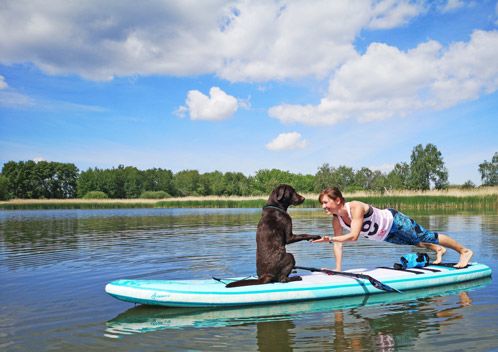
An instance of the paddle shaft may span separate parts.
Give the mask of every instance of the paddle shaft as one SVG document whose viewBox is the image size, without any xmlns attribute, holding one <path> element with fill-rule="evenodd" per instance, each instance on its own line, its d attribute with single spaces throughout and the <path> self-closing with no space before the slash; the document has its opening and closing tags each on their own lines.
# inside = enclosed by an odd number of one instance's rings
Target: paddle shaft
<svg viewBox="0 0 498 352">
<path fill-rule="evenodd" d="M 347 272 L 337 271 L 326 269 L 322 269 L 311 267 L 296 266 L 293 268 L 298 269 L 305 270 L 313 272 L 322 272 L 331 275 L 338 275 L 368 280 L 375 288 L 389 292 L 396 292 L 400 293 L 402 292 L 388 285 L 383 283 L 376 279 L 368 275 L 364 274 L 353 273 Z"/>
</svg>

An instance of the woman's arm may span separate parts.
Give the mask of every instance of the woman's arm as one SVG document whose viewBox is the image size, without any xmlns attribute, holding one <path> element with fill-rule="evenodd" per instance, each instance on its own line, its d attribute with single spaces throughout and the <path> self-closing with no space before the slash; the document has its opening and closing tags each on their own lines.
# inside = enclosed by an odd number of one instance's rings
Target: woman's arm
<svg viewBox="0 0 498 352">
<path fill-rule="evenodd" d="M 365 213 L 365 207 L 369 207 L 364 203 L 356 201 L 350 203 L 351 215 L 352 216 L 351 223 L 351 229 L 350 234 L 352 238 L 351 241 L 357 241 L 359 237 L 363 224 L 364 217 Z"/>
<path fill-rule="evenodd" d="M 332 223 L 334 235 L 333 236 L 325 235 L 320 238 L 320 239 L 311 241 L 314 243 L 322 242 L 326 242 L 330 243 L 338 236 L 342 236 L 342 227 L 336 215 L 333 215 Z M 336 265 L 335 271 L 342 271 L 342 243 L 335 242 L 333 248 Z"/>
<path fill-rule="evenodd" d="M 357 241 L 359 237 L 363 224 L 363 217 L 365 213 L 364 207 L 368 205 L 364 203 L 356 201 L 350 203 L 351 215 L 352 216 L 350 229 L 350 233 L 340 236 L 333 236 L 332 241 L 336 242 L 340 242 Z"/>
<path fill-rule="evenodd" d="M 343 252 L 342 243 L 334 242 L 333 245 L 333 249 L 336 265 L 335 271 L 341 271 L 342 269 L 342 264 Z M 342 227 L 337 216 L 333 216 L 332 225 L 333 225 L 334 233 L 334 238 L 337 236 L 341 236 L 342 234 Z"/>
</svg>

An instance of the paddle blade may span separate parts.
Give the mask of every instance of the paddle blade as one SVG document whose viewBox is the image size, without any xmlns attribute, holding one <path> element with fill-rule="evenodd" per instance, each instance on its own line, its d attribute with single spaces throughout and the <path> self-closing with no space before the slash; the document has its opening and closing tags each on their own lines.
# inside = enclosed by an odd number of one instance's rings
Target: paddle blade
<svg viewBox="0 0 498 352">
<path fill-rule="evenodd" d="M 396 289 L 377 280 L 369 276 L 368 279 L 372 285 L 376 288 L 380 290 L 383 290 L 389 292 L 393 292 L 402 293 L 402 292 Z"/>
</svg>

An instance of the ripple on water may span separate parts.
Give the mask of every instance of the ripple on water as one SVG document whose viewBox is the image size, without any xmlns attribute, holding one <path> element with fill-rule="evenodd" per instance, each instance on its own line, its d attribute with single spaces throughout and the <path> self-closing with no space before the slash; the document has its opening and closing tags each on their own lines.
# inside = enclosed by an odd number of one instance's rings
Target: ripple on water
<svg viewBox="0 0 498 352">
<path fill-rule="evenodd" d="M 261 210 L 171 210 L 159 209 L 125 210 L 99 211 L 38 211 L 0 212 L 0 275 L 3 279 L 0 294 L 0 348 L 14 351 L 18 345 L 25 350 L 163 350 L 165 345 L 172 350 L 260 350 L 272 346 L 301 350 L 369 349 L 393 342 L 400 349 L 431 350 L 435 345 L 440 350 L 492 350 L 497 347 L 496 332 L 498 317 L 497 285 L 494 280 L 482 289 L 466 290 L 468 298 L 460 292 L 444 295 L 432 294 L 414 299 L 376 304 L 357 303 L 326 306 L 327 302 L 295 304 L 286 312 L 272 311 L 272 307 L 260 307 L 255 310 L 235 309 L 227 316 L 211 311 L 209 317 L 198 316 L 194 313 L 163 309 L 125 316 L 119 325 L 108 325 L 133 306 L 114 299 L 104 293 L 103 288 L 108 281 L 126 277 L 167 279 L 223 277 L 249 275 L 255 273 L 255 231 Z M 498 253 L 498 216 L 458 216 L 438 215 L 420 219 L 435 225 L 443 232 L 450 230 L 453 237 L 474 249 L 477 259 L 496 269 Z M 411 247 L 389 245 L 362 240 L 344 247 L 344 268 L 392 265 L 402 255 L 417 250 Z M 289 245 L 288 249 L 302 265 L 322 267 L 333 266 L 332 245 L 303 242 Z M 303 213 L 295 214 L 294 233 L 331 233 L 330 218 Z M 166 329 L 164 325 L 183 322 L 181 335 L 177 329 Z M 143 322 L 150 323 L 150 330 L 142 334 L 136 331 Z M 457 257 L 448 250 L 447 261 L 453 261 Z"/>
</svg>

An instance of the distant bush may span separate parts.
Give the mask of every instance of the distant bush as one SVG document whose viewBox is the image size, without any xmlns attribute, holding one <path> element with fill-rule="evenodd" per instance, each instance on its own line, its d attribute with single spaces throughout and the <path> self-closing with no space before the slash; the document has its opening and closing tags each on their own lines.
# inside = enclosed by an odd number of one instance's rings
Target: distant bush
<svg viewBox="0 0 498 352">
<path fill-rule="evenodd" d="M 108 197 L 108 196 L 105 192 L 99 191 L 89 191 L 91 192 L 87 192 L 83 197 L 83 199 L 107 199 Z"/>
<path fill-rule="evenodd" d="M 470 180 L 466 181 L 461 187 L 463 189 L 473 189 L 477 186 Z"/>
<path fill-rule="evenodd" d="M 140 196 L 140 198 L 149 199 L 162 199 L 171 197 L 171 195 L 164 191 L 144 191 Z"/>
</svg>

